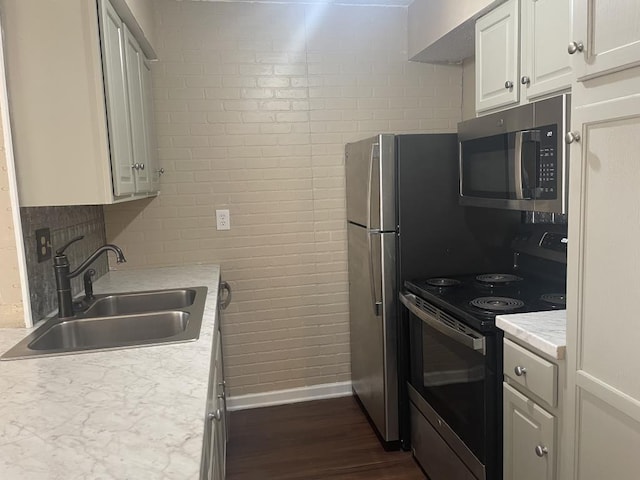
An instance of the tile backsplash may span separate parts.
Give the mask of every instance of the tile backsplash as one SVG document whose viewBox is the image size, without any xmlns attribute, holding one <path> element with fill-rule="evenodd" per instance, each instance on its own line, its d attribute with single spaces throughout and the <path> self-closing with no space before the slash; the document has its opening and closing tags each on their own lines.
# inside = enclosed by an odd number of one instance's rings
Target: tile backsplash
<svg viewBox="0 0 640 480">
<path fill-rule="evenodd" d="M 32 313 L 34 322 L 57 310 L 56 286 L 53 265 L 53 258 L 39 263 L 37 257 L 36 240 L 35 231 L 41 228 L 50 228 L 54 255 L 56 250 L 75 237 L 84 235 L 84 239 L 70 246 L 66 251 L 72 270 L 76 267 L 96 249 L 106 243 L 103 206 L 65 206 L 63 207 L 28 207 L 20 209 L 25 247 Z M 107 255 L 102 255 L 92 266 L 96 271 L 95 280 L 108 271 Z M 83 290 L 83 281 L 81 275 L 72 280 L 72 292 L 74 296 Z"/>
</svg>

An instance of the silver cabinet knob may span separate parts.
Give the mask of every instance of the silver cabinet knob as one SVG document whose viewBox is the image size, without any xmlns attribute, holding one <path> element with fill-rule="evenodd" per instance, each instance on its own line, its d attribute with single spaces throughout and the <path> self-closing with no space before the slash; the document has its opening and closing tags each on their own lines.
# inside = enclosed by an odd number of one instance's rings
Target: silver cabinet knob
<svg viewBox="0 0 640 480">
<path fill-rule="evenodd" d="M 164 174 L 165 172 L 164 168 L 161 168 L 157 170 L 157 173 L 160 175 Z"/>
<path fill-rule="evenodd" d="M 514 369 L 516 376 L 521 376 L 525 375 L 527 371 L 525 367 L 520 366 L 516 366 Z"/>
<path fill-rule="evenodd" d="M 136 170 L 139 170 L 140 166 L 140 164 L 138 163 L 136 163 L 132 165 L 132 168 Z"/>
<path fill-rule="evenodd" d="M 210 412 L 208 415 L 209 420 L 214 421 L 212 420 L 220 421 L 222 418 L 222 413 L 221 409 L 216 409 L 215 412 Z"/>
<path fill-rule="evenodd" d="M 522 76 L 521 79 L 521 83 L 522 85 L 526 85 L 530 84 L 530 78 L 527 76 Z"/>
<path fill-rule="evenodd" d="M 548 450 L 547 447 L 541 445 L 537 445 L 535 448 L 535 452 L 538 457 L 542 457 L 548 454 Z"/>
<path fill-rule="evenodd" d="M 141 163 L 140 166 L 140 170 L 144 170 L 145 168 L 145 167 L 144 163 Z"/>
<path fill-rule="evenodd" d="M 584 49 L 584 45 L 583 43 L 579 41 L 580 42 L 571 41 L 573 42 L 570 42 L 567 49 L 569 54 L 574 54 L 577 52 L 582 52 Z"/>
<path fill-rule="evenodd" d="M 513 88 L 514 85 L 512 81 L 506 81 L 504 85 L 506 89 L 510 89 Z"/>
<path fill-rule="evenodd" d="M 579 132 L 575 132 L 569 131 L 565 136 L 565 141 L 568 145 L 574 142 L 579 142 L 581 138 Z"/>
</svg>

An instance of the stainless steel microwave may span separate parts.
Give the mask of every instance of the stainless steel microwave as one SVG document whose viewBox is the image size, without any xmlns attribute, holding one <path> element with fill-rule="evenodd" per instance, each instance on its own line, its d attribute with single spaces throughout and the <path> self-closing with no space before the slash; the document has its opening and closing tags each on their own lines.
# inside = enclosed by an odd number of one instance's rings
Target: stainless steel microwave
<svg viewBox="0 0 640 480">
<path fill-rule="evenodd" d="M 563 139 L 569 127 L 570 95 L 566 94 L 458 123 L 460 183 L 460 204 L 465 205 L 516 210 L 561 213 L 567 213 L 568 191 L 568 147 Z"/>
</svg>

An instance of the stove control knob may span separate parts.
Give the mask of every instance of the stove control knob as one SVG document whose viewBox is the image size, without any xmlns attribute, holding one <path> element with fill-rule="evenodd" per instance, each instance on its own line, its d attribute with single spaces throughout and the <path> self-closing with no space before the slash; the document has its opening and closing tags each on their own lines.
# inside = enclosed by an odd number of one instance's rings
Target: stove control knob
<svg viewBox="0 0 640 480">
<path fill-rule="evenodd" d="M 516 366 L 514 369 L 516 376 L 522 376 L 526 374 L 526 368 L 521 366 Z"/>
</svg>

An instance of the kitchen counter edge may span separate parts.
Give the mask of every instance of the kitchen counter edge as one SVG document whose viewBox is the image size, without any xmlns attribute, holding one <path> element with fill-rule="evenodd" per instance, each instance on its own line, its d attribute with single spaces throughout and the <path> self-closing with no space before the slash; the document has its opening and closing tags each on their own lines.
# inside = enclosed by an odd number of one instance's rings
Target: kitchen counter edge
<svg viewBox="0 0 640 480">
<path fill-rule="evenodd" d="M 500 315 L 496 316 L 496 326 L 514 338 L 548 355 L 557 360 L 565 359 L 566 347 L 566 310 L 552 310 L 554 311 L 535 312 L 518 314 Z"/>
</svg>

